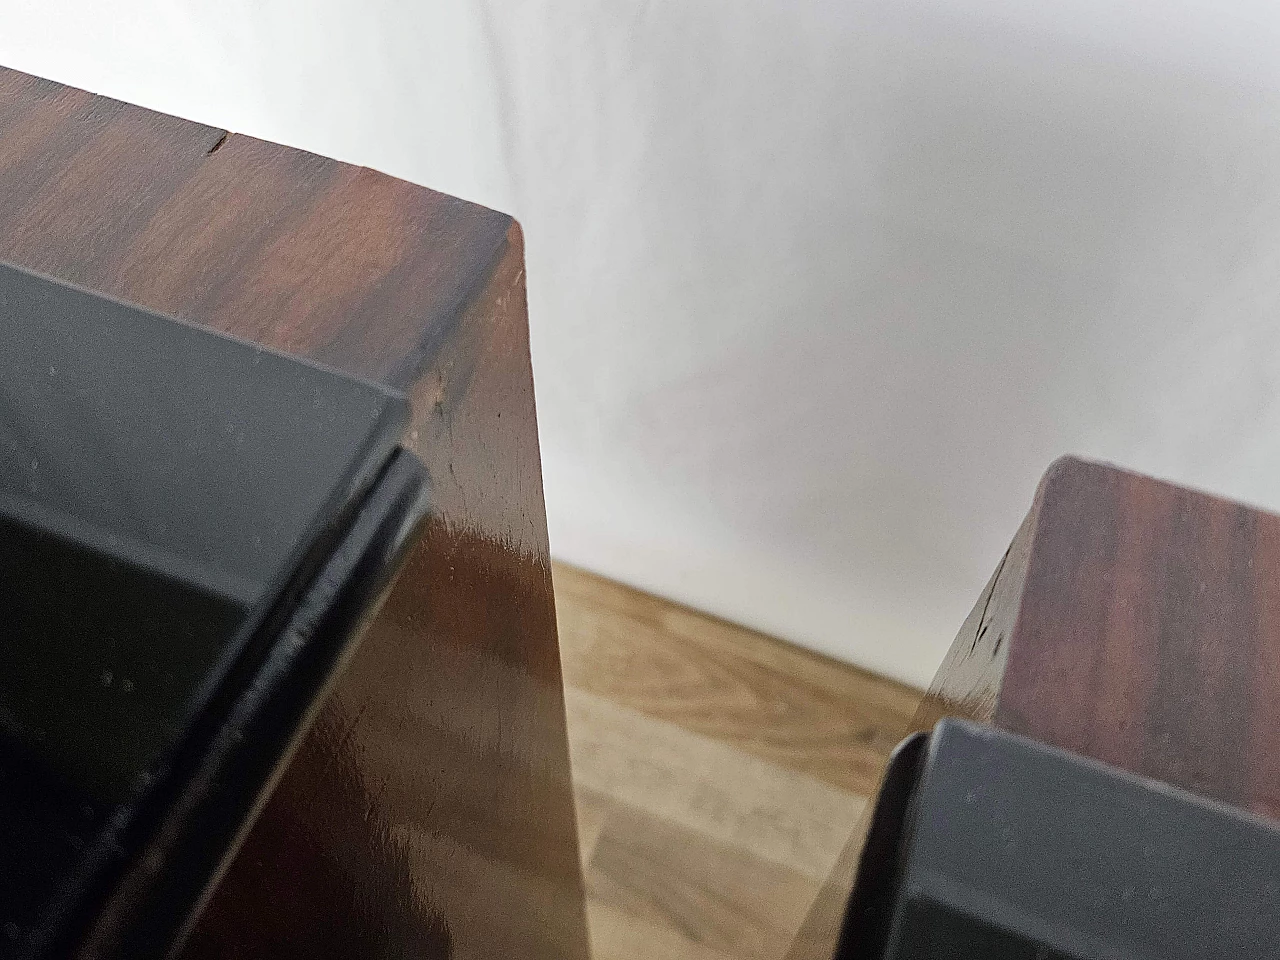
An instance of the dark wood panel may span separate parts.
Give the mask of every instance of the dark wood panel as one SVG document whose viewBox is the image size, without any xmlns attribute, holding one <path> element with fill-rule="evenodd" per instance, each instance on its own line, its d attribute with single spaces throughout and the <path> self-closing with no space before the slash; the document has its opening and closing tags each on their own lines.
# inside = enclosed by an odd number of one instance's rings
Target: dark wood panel
<svg viewBox="0 0 1280 960">
<path fill-rule="evenodd" d="M 1037 533 L 1001 691 L 991 719 L 996 725 L 1265 815 L 1273 813 L 1280 790 L 1280 759 L 1273 750 L 1255 751 L 1250 741 L 1280 692 L 1280 677 L 1260 668 L 1280 639 L 1258 612 L 1280 588 L 1280 567 L 1264 566 L 1280 533 L 1280 518 L 1248 507 L 1107 466 L 1072 460 L 1059 463 L 1045 481 Z"/>
<path fill-rule="evenodd" d="M 950 647 L 926 697 L 922 701 L 907 731 L 931 729 L 943 716 L 959 716 L 980 721 L 989 720 L 998 702 L 1003 672 L 1008 659 L 1038 522 L 1040 499 L 1038 495 L 1036 500 Z"/>
<path fill-rule="evenodd" d="M 429 468 L 439 509 L 377 620 L 290 764 L 191 938 L 189 957 L 585 957 L 587 953 L 528 349 L 522 238 L 511 218 L 368 170 L 159 114 L 0 69 L 0 257 L 83 286 L 405 388 L 414 402 L 413 447 Z"/>
<path fill-rule="evenodd" d="M 1064 457 L 1046 472 L 1025 523 L 954 643 L 910 729 L 928 729 L 943 715 L 963 715 L 1268 816 L 1280 816 L 1280 759 L 1273 746 L 1280 713 L 1280 516 L 1103 464 Z M 793 960 L 830 958 L 862 836 L 852 839 L 811 911 L 790 955 Z"/>
</svg>

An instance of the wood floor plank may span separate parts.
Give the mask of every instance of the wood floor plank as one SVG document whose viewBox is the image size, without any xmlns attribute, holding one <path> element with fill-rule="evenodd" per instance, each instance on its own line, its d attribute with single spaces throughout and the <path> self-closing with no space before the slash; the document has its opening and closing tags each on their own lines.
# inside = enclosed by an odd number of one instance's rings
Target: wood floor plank
<svg viewBox="0 0 1280 960">
<path fill-rule="evenodd" d="M 557 565 L 554 572 L 581 851 L 588 890 L 588 914 L 595 960 L 771 960 L 782 957 L 845 841 L 857 827 L 891 748 L 917 707 L 920 692 L 570 567 Z"/>
<path fill-rule="evenodd" d="M 588 896 L 587 912 L 592 944 L 592 960 L 738 960 L 734 956 L 691 941 L 678 931 L 666 924 L 649 921 Z"/>
<path fill-rule="evenodd" d="M 775 765 L 734 747 L 571 687 L 565 691 L 571 756 L 576 785 L 619 800 L 648 813 L 819 880 L 825 877 L 865 807 L 865 798 L 803 774 Z"/>
<path fill-rule="evenodd" d="M 601 801 L 601 796 L 593 791 L 585 789 L 575 782 L 575 800 L 579 842 L 580 857 L 584 866 L 589 862 L 604 825 L 605 815 L 605 808 Z"/>
<path fill-rule="evenodd" d="M 587 869 L 588 896 L 651 924 L 674 931 L 691 944 L 747 960 L 775 960 L 783 955 L 818 888 L 818 882 L 799 873 L 617 801 L 601 796 L 598 801 L 606 811 L 604 826 Z"/>
<path fill-rule="evenodd" d="M 877 787 L 885 759 L 914 714 L 922 693 L 751 631 L 559 563 L 554 568 L 564 676 L 568 685 L 734 746 L 757 757 L 794 769 L 853 793 L 871 794 Z"/>
</svg>

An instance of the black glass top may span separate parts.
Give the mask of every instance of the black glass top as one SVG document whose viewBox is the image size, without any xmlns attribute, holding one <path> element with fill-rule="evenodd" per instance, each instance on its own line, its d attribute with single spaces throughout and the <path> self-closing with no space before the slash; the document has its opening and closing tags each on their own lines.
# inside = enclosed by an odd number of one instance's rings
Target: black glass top
<svg viewBox="0 0 1280 960">
<path fill-rule="evenodd" d="M 50 865 L 49 878 L 90 839 L 106 815 L 140 793 L 183 732 L 194 709 L 239 653 L 247 634 L 322 543 L 398 442 L 408 410 L 395 392 L 0 264 L 0 745 L 0 863 L 35 858 Z M 31 879 L 0 873 L 0 924 L 24 924 L 23 908 L 42 899 Z"/>
</svg>

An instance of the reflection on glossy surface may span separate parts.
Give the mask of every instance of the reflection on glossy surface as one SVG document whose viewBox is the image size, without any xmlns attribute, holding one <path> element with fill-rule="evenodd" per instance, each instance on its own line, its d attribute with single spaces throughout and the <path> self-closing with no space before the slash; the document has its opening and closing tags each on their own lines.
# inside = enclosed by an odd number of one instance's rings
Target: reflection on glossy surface
<svg viewBox="0 0 1280 960">
<path fill-rule="evenodd" d="M 396 423 L 404 416 L 398 399 L 376 385 L 331 375 L 312 366 L 0 264 L 0 502 L 7 513 L 60 532 L 127 561 L 141 563 L 247 607 L 272 591 L 294 566 L 321 517 L 369 481 L 367 462 L 381 463 L 397 439 Z"/>
<path fill-rule="evenodd" d="M 413 385 L 410 436 L 432 475 L 433 501 L 440 509 L 405 562 L 401 576 L 209 906 L 186 950 L 188 960 L 240 957 L 355 958 L 587 960 L 587 945 L 553 600 L 544 521 L 524 315 L 522 249 L 516 232 L 485 287 L 435 361 Z"/>
<path fill-rule="evenodd" d="M 0 165 L 11 188 L 0 195 L 0 257 L 405 390 L 412 397 L 414 452 L 427 464 L 439 513 L 374 627 L 289 767 L 189 942 L 191 955 L 233 958 L 506 957 L 582 960 L 587 954 L 529 357 L 520 231 L 507 217 L 376 173 L 0 70 Z"/>
<path fill-rule="evenodd" d="M 161 783 L 159 802 L 149 804 L 140 818 L 149 828 L 141 842 L 129 845 L 102 903 L 90 903 L 93 917 L 74 952 L 55 940 L 40 956 L 41 960 L 58 960 L 71 952 L 81 960 L 130 960 L 168 955 L 191 922 L 257 809 L 327 686 L 335 677 L 379 603 L 421 519 L 426 505 L 422 465 L 410 454 L 397 450 L 354 510 L 340 537 L 304 589 L 286 596 L 218 696 L 185 748 L 177 769 L 185 772 L 171 790 Z M 79 936 L 74 920 L 66 933 Z"/>
<path fill-rule="evenodd" d="M 111 820 L 147 791 L 214 685 L 237 657 L 260 617 L 334 526 L 351 497 L 369 481 L 397 440 L 404 401 L 389 392 L 0 264 L 0 584 L 3 588 L 5 640 L 0 658 L 0 885 L 0 925 L 8 924 L 0 955 L 26 931 L 104 839 Z"/>
<path fill-rule="evenodd" d="M 69 880 L 118 807 L 144 792 L 158 758 L 175 743 L 192 711 L 195 696 L 244 619 L 244 611 L 224 598 L 0 516 L 0 581 L 4 597 L 4 638 L 0 650 L 0 924 L 12 924 L 11 930 L 26 931 Z"/>
<path fill-rule="evenodd" d="M 0 729 L 91 803 L 123 801 L 183 724 L 197 690 L 232 650 L 238 628 L 282 588 L 318 536 L 383 461 L 396 440 L 403 402 L 383 389 L 339 376 L 0 264 L 0 566 L 7 597 L 4 669 L 0 673 Z"/>
<path fill-rule="evenodd" d="M 580 908 L 573 827 L 558 815 L 567 801 L 562 755 L 540 749 L 545 730 L 563 721 L 559 684 L 523 666 L 521 648 L 532 631 L 549 628 L 538 567 L 498 546 L 435 522 L 413 550 L 387 602 L 283 779 L 204 919 L 203 937 L 188 944 L 188 957 L 257 955 L 264 948 L 277 957 L 352 956 L 391 957 L 572 957 Z M 279 884 L 282 875 L 297 884 L 291 891 Z"/>
</svg>

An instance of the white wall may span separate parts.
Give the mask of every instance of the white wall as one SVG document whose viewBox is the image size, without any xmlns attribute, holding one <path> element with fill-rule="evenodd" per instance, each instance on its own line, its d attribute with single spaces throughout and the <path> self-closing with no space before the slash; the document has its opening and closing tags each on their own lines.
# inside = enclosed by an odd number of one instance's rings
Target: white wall
<svg viewBox="0 0 1280 960">
<path fill-rule="evenodd" d="M 553 550 L 564 558 L 909 680 L 925 682 L 1027 507 L 1039 471 L 1064 450 L 1105 458 L 1267 505 L 1280 506 L 1280 86 L 1280 11 L 1261 3 L 962 0 L 477 0 L 476 4 L 384 2 L 99 3 L 22 1 L 0 12 L 0 62 L 163 109 L 363 163 L 517 213 L 526 227 L 535 366 Z"/>
</svg>

